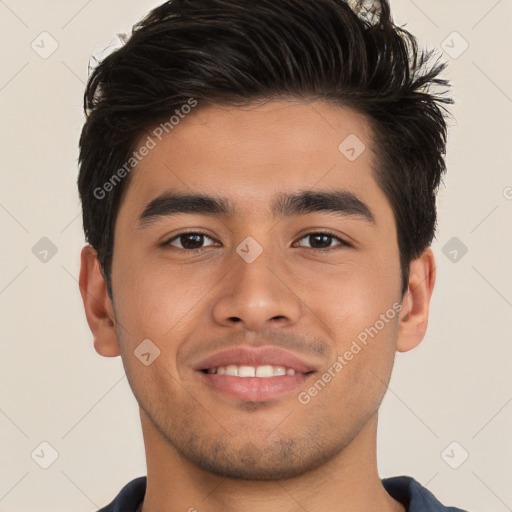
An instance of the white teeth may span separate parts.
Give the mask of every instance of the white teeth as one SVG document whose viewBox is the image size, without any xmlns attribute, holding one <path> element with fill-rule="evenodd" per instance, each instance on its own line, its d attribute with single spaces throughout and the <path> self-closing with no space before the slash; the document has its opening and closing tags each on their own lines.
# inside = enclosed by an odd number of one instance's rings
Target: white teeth
<svg viewBox="0 0 512 512">
<path fill-rule="evenodd" d="M 256 371 L 254 367 L 246 366 L 241 366 L 239 367 L 238 376 L 241 377 L 254 377 L 256 373 Z"/>
<path fill-rule="evenodd" d="M 258 366 L 256 370 L 256 376 L 259 377 L 272 377 L 273 375 L 273 367 L 270 365 L 265 365 L 263 366 Z"/>
<path fill-rule="evenodd" d="M 282 366 L 275 366 L 273 370 L 273 375 L 275 376 L 279 376 L 286 375 L 286 368 Z"/>
<path fill-rule="evenodd" d="M 291 368 L 287 368 L 283 366 L 263 365 L 255 367 L 244 365 L 239 366 L 235 365 L 230 365 L 226 366 L 220 366 L 216 368 L 207 369 L 207 373 L 212 374 L 224 375 L 242 377 L 255 377 L 266 378 L 276 376 L 295 375 L 296 371 Z"/>
<path fill-rule="evenodd" d="M 238 367 L 234 365 L 228 365 L 225 369 L 225 374 L 231 376 L 238 376 Z"/>
</svg>

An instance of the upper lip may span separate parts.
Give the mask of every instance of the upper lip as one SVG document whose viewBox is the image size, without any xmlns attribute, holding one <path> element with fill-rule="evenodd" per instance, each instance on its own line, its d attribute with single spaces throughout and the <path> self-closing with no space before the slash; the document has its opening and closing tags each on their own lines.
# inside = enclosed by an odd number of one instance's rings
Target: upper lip
<svg viewBox="0 0 512 512">
<path fill-rule="evenodd" d="M 276 366 L 282 366 L 293 369 L 297 372 L 304 373 L 315 371 L 320 367 L 316 362 L 308 361 L 304 358 L 282 349 L 268 346 L 269 347 L 241 347 L 224 350 L 207 357 L 194 366 L 194 370 L 205 370 L 215 368 L 222 366 L 235 365 L 240 366 L 244 365 L 251 366 L 271 365 Z"/>
</svg>

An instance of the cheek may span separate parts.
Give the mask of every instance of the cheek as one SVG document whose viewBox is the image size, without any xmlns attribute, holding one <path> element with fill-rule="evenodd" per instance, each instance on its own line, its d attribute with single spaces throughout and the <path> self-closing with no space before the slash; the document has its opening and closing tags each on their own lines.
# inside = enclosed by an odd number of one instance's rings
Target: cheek
<svg viewBox="0 0 512 512">
<path fill-rule="evenodd" d="M 337 339 L 336 353 L 331 364 L 320 372 L 316 381 L 311 381 L 310 386 L 301 393 L 299 400 L 311 416 L 320 416 L 324 424 L 323 430 L 333 429 L 341 439 L 354 436 L 377 410 L 386 392 L 394 361 L 394 345 L 391 341 L 396 335 L 396 323 L 391 320 L 373 339 L 369 334 L 365 344 L 348 334 Z"/>
<path fill-rule="evenodd" d="M 332 379 L 333 384 L 330 393 L 326 394 L 327 405 L 334 407 L 342 405 L 344 410 L 339 413 L 344 416 L 349 413 L 356 417 L 363 411 L 372 412 L 376 410 L 386 391 L 394 361 L 395 353 L 396 327 L 397 323 L 396 318 L 387 322 L 379 321 L 362 328 L 352 326 L 351 332 L 337 339 L 335 359 L 326 372 L 336 376 Z"/>
<path fill-rule="evenodd" d="M 309 287 L 303 281 L 301 289 L 310 291 L 304 294 L 304 300 L 318 318 L 322 318 L 324 326 L 332 327 L 331 335 L 342 340 L 349 336 L 355 336 L 365 328 L 371 326 L 399 300 L 400 272 L 398 261 L 398 257 L 391 256 L 381 260 L 374 258 L 356 258 L 343 267 L 332 267 L 324 274 L 317 273 L 314 280 L 310 279 Z M 392 310 L 388 316 L 393 316 Z"/>
<path fill-rule="evenodd" d="M 123 266 L 119 266 L 115 281 L 114 298 L 119 321 L 125 325 L 130 338 L 150 338 L 163 347 L 167 346 L 169 340 L 186 333 L 185 327 L 199 314 L 203 314 L 219 276 L 213 273 L 202 272 L 192 265 L 173 265 L 149 258 L 142 262 L 133 259 Z"/>
<path fill-rule="evenodd" d="M 401 306 L 399 300 L 400 270 L 397 254 L 390 254 L 386 256 L 356 261 L 345 271 L 338 272 L 328 278 L 321 280 L 311 299 L 315 315 L 322 320 L 322 324 L 330 328 L 333 341 L 335 356 L 339 363 L 335 387 L 345 387 L 344 382 L 350 382 L 351 396 L 347 398 L 354 408 L 365 395 L 379 401 L 384 392 L 392 369 L 396 347 L 398 319 Z"/>
</svg>

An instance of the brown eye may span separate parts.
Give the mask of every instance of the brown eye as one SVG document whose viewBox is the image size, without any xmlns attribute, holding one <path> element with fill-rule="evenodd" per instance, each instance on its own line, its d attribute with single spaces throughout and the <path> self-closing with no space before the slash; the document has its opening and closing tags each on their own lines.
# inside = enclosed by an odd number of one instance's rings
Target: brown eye
<svg viewBox="0 0 512 512">
<path fill-rule="evenodd" d="M 308 234 L 301 238 L 299 242 L 299 246 L 319 250 L 327 250 L 337 246 L 343 245 L 348 246 L 349 244 L 340 238 L 334 235 L 329 233 L 318 232 Z M 300 243 L 301 240 L 306 240 L 309 245 L 305 245 Z M 333 241 L 338 243 L 332 245 Z"/>
<path fill-rule="evenodd" d="M 193 250 L 202 249 L 204 245 L 206 239 L 207 239 L 213 242 L 212 238 L 203 233 L 195 232 L 189 232 L 185 233 L 182 233 L 176 236 L 169 240 L 166 244 L 181 249 L 189 250 Z"/>
</svg>

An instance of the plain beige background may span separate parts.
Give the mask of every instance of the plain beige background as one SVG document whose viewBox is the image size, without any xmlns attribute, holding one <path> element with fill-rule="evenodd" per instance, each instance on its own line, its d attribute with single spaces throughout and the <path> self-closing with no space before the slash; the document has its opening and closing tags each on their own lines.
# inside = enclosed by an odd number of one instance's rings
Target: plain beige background
<svg viewBox="0 0 512 512">
<path fill-rule="evenodd" d="M 79 253 L 84 242 L 77 188 L 77 144 L 83 120 L 82 99 L 89 57 L 107 46 L 117 32 L 128 32 L 133 24 L 160 2 L 147 0 L 82 0 L 56 1 L 0 0 L 1 67 L 0 76 L 0 128 L 1 162 L 0 213 L 2 252 L 0 276 L 1 351 L 0 364 L 0 512 L 89 512 L 107 504 L 130 479 L 145 474 L 144 452 L 136 402 L 129 389 L 120 359 L 104 359 L 94 352 L 78 289 Z M 430 325 L 424 342 L 412 353 L 398 354 L 393 377 L 381 410 L 379 438 L 379 469 L 382 477 L 407 473 L 429 488 L 441 501 L 473 511 L 512 511 L 512 375 L 510 370 L 512 351 L 512 204 L 511 139 L 512 111 L 511 32 L 512 0 L 477 0 L 390 0 L 396 21 L 415 33 L 423 45 L 435 46 L 450 63 L 446 76 L 451 79 L 457 104 L 452 110 L 455 120 L 450 122 L 447 176 L 439 198 L 439 230 L 433 248 L 437 258 L 438 277 L 432 303 Z"/>
</svg>

